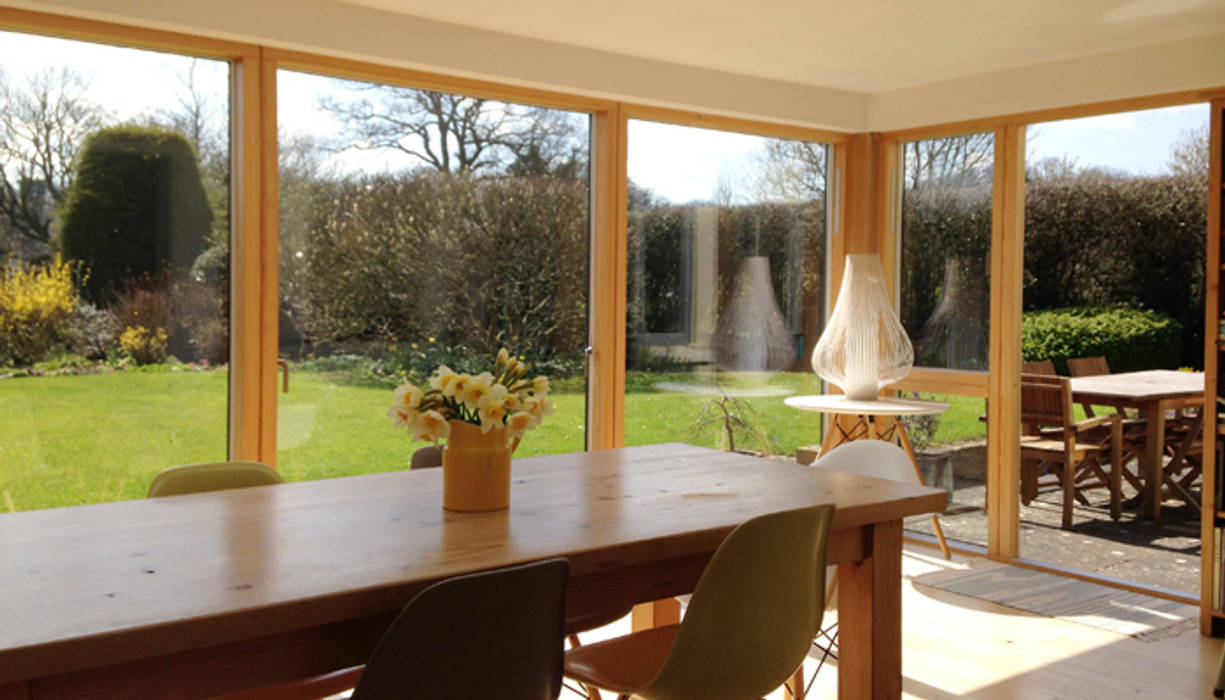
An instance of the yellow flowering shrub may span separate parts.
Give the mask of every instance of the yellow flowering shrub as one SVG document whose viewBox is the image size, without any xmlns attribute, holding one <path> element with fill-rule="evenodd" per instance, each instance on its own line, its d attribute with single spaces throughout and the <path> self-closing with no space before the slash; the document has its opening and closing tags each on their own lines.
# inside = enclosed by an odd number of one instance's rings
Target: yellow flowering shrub
<svg viewBox="0 0 1225 700">
<path fill-rule="evenodd" d="M 119 341 L 121 349 L 125 355 L 138 365 L 158 364 L 165 360 L 167 352 L 168 338 L 166 330 L 162 328 L 149 329 L 144 326 L 128 326 L 122 334 Z"/>
<path fill-rule="evenodd" d="M 60 341 L 66 323 L 79 300 L 70 265 L 57 256 L 54 262 L 45 266 L 25 266 L 10 264 L 0 267 L 0 362 L 8 361 L 20 364 L 31 364 L 40 360 Z"/>
</svg>

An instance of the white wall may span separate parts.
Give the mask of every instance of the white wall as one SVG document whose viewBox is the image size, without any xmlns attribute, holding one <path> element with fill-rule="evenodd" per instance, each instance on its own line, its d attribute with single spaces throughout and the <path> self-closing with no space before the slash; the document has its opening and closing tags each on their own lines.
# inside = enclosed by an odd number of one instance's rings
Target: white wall
<svg viewBox="0 0 1225 700">
<path fill-rule="evenodd" d="M 882 131 L 1042 109 L 1178 91 L 1225 86 L 1225 35 L 1211 36 L 975 76 L 872 95 L 769 80 L 654 61 L 459 26 L 327 0 L 55 0 L 48 2 L 1 0 L 10 6 L 112 21 L 299 50 L 598 97 L 846 131 Z"/>
<path fill-rule="evenodd" d="M 868 131 L 883 131 L 1120 99 L 1225 86 L 1225 35 L 1203 37 L 1003 71 L 877 94 L 870 97 Z"/>
<path fill-rule="evenodd" d="M 299 50 L 579 94 L 839 130 L 858 131 L 867 123 L 867 98 L 865 94 L 793 84 L 677 65 L 479 30 L 325 0 L 57 0 L 53 2 L 5 1 L 13 7 L 46 11 Z"/>
</svg>

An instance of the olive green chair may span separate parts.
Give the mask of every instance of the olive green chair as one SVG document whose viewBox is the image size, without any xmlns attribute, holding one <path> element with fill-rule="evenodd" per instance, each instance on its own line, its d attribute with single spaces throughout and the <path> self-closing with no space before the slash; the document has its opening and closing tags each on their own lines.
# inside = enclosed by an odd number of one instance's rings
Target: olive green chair
<svg viewBox="0 0 1225 700">
<path fill-rule="evenodd" d="M 574 649 L 566 653 L 565 674 L 573 680 L 619 693 L 623 700 L 633 696 L 648 700 L 756 700 L 782 685 L 803 662 L 821 622 L 825 605 L 826 555 L 834 508 L 832 504 L 775 513 L 755 518 L 740 525 L 725 539 L 699 579 L 683 621 L 678 624 L 659 627 Z"/>
<path fill-rule="evenodd" d="M 147 497 L 159 497 L 284 483 L 277 470 L 258 462 L 236 461 L 232 462 L 215 462 L 181 465 L 164 469 L 154 477 L 147 492 Z"/>
</svg>

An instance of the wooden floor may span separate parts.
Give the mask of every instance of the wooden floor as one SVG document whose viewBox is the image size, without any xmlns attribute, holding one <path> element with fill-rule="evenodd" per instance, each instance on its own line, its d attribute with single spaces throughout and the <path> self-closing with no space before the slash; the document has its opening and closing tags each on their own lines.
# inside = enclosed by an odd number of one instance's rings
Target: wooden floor
<svg viewBox="0 0 1225 700">
<path fill-rule="evenodd" d="M 912 577 L 949 566 L 934 550 L 909 546 L 904 554 L 903 623 L 903 697 L 928 699 L 963 698 L 1014 700 L 1040 699 L 1149 698 L 1159 699 L 1210 698 L 1223 640 L 1200 637 L 1194 623 L 1176 625 L 1149 642 L 1077 623 L 1033 614 L 996 604 L 927 587 L 915 588 Z M 809 697 L 836 698 L 836 668 L 825 667 L 820 674 Z M 592 639 L 628 632 L 628 621 L 623 621 L 588 634 Z M 963 566 L 971 560 L 955 557 L 952 566 Z M 782 691 L 770 695 L 770 700 L 782 699 Z M 564 691 L 562 698 L 579 697 Z"/>
</svg>

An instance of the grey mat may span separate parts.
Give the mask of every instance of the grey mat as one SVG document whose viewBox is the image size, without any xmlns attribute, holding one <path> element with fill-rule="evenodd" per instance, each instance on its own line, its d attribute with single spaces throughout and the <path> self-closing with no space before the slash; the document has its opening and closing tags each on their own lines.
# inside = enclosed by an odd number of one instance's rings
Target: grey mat
<svg viewBox="0 0 1225 700">
<path fill-rule="evenodd" d="M 951 569 L 923 574 L 914 578 L 914 583 L 993 602 L 1031 612 L 1062 619 L 1144 639 L 1161 630 L 1194 618 L 1198 615 L 1198 607 L 1057 575 L 985 560 L 965 569 Z"/>
</svg>

